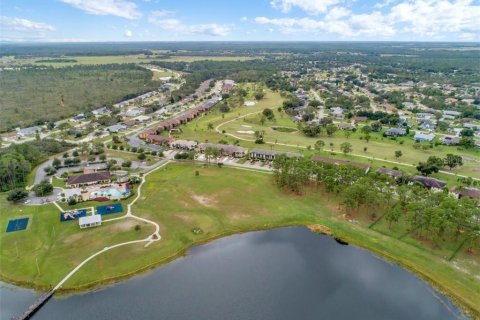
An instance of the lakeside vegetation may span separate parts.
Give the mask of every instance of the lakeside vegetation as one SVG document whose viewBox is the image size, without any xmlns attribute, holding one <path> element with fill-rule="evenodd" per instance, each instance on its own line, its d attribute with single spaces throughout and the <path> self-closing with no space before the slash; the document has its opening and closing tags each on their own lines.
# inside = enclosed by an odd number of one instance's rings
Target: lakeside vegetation
<svg viewBox="0 0 480 320">
<path fill-rule="evenodd" d="M 478 251 L 475 256 L 461 251 L 452 262 L 444 259 L 445 251 L 430 248 L 408 236 L 401 239 L 370 228 L 371 221 L 367 210 L 359 210 L 354 217 L 359 223 L 350 223 L 339 206 L 341 198 L 327 193 L 321 188 L 308 188 L 300 195 L 277 189 L 270 174 L 224 167 L 183 164 L 171 164 L 149 175 L 147 181 L 142 190 L 142 196 L 133 207 L 135 214 L 161 223 L 162 240 L 153 244 L 147 249 L 140 245 L 129 246 L 103 254 L 88 263 L 66 283 L 65 290 L 86 288 L 106 282 L 156 266 L 184 253 L 190 246 L 234 233 L 292 225 L 322 224 L 328 227 L 334 235 L 391 259 L 416 272 L 478 315 L 479 311 L 475 302 L 479 299 L 480 285 L 475 279 L 478 275 Z M 94 236 L 96 240 L 88 250 L 75 241 L 69 242 L 68 248 L 50 244 L 50 254 L 65 263 L 70 257 L 71 251 L 77 251 L 76 259 L 80 260 L 91 254 L 107 234 L 109 223 L 105 223 L 93 232 L 89 230 L 88 237 Z M 53 273 L 47 272 L 37 275 L 34 265 L 29 274 L 30 283 L 49 284 L 59 280 L 63 267 Z M 33 221 L 29 228 L 34 230 L 41 224 L 53 223 L 48 217 L 53 216 L 58 219 L 58 209 L 53 214 L 51 206 L 41 212 L 45 220 Z M 9 250 L 2 253 L 15 261 L 14 243 L 21 235 L 7 235 L 2 239 Z M 66 236 L 84 239 L 87 235 L 84 231 L 73 229 L 47 241 L 64 241 Z M 117 230 L 118 236 L 125 241 L 131 238 Z M 244 193 L 255 194 L 255 197 L 237 197 Z M 15 270 L 9 270 L 17 276 Z"/>
</svg>

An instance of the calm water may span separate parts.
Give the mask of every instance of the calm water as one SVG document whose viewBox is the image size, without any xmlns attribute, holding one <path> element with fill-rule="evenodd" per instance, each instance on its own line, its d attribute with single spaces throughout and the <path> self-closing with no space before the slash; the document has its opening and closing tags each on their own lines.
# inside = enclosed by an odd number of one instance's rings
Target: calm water
<svg viewBox="0 0 480 320">
<path fill-rule="evenodd" d="M 317 319 L 453 319 L 462 317 L 456 307 L 446 298 L 434 292 L 430 286 L 402 268 L 384 261 L 364 250 L 351 246 L 342 246 L 329 237 L 313 234 L 304 228 L 294 227 L 232 236 L 192 249 L 189 256 L 177 260 L 146 274 L 95 292 L 51 300 L 35 315 L 34 320 L 77 319 L 235 319 Z M 7 319 L 21 311 L 36 298 L 31 291 L 12 287 L 4 284 L 0 290 L 2 319 Z"/>
</svg>

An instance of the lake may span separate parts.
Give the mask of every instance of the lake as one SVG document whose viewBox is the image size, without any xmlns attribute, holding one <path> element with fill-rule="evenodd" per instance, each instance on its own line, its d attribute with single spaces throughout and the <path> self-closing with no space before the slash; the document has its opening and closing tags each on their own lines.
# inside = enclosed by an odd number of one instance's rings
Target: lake
<svg viewBox="0 0 480 320">
<path fill-rule="evenodd" d="M 464 319 L 458 309 L 444 296 L 434 291 L 430 285 L 402 268 L 379 258 L 365 250 L 349 245 L 341 245 L 328 236 L 315 234 L 302 227 L 291 227 L 266 231 L 254 232 L 232 236 L 190 249 L 188 255 L 149 272 L 117 284 L 84 294 L 52 299 L 34 316 L 35 320 L 76 319 L 233 319 L 237 320 L 248 319 L 276 320 L 285 319 Z M 0 291 L 0 308 L 3 320 L 19 314 L 35 299 L 35 294 L 30 290 L 2 284 Z"/>
</svg>

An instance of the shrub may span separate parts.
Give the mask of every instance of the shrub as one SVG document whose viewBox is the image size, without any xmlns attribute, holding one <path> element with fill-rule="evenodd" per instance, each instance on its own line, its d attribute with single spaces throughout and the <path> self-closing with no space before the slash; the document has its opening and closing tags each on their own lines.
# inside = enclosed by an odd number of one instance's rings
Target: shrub
<svg viewBox="0 0 480 320">
<path fill-rule="evenodd" d="M 27 197 L 28 196 L 28 192 L 22 189 L 14 189 L 10 191 L 7 197 L 7 200 L 13 202 L 17 202 Z"/>
</svg>

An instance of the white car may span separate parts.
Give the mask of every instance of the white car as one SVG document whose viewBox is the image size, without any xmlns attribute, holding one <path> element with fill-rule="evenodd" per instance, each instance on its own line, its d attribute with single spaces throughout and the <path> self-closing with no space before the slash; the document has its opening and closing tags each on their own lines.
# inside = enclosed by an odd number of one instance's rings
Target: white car
<svg viewBox="0 0 480 320">
<path fill-rule="evenodd" d="M 24 204 L 27 204 L 31 202 L 31 200 L 29 199 L 25 201 Z"/>
</svg>

